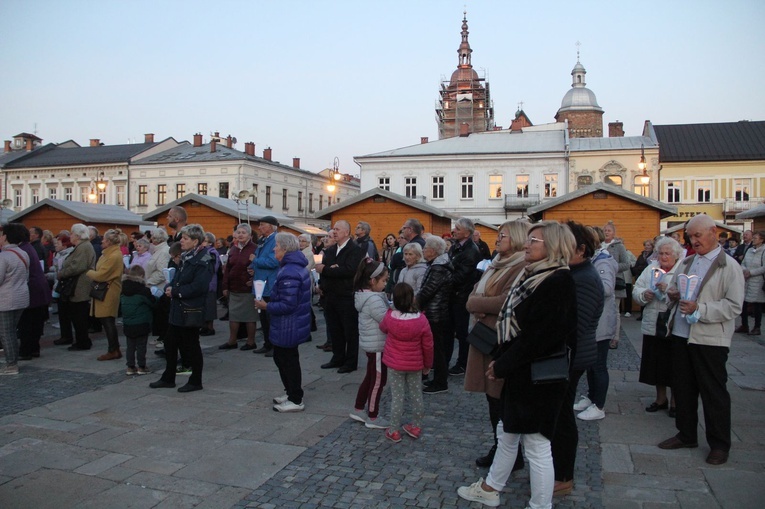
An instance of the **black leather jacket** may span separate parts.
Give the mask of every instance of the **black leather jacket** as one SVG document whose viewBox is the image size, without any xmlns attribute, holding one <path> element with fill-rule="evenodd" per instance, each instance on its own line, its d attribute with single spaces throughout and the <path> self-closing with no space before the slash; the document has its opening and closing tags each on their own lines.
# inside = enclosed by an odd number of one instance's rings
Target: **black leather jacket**
<svg viewBox="0 0 765 509">
<path fill-rule="evenodd" d="M 455 243 L 450 252 L 451 263 L 454 271 L 453 278 L 453 293 L 458 297 L 464 298 L 466 300 L 481 276 L 481 272 L 477 270 L 477 265 L 482 259 L 479 249 L 475 244 L 472 239 L 468 238 L 464 244 Z"/>
<path fill-rule="evenodd" d="M 429 263 L 421 284 L 420 290 L 417 296 L 417 301 L 420 311 L 424 312 L 429 322 L 438 322 L 444 320 L 450 320 L 450 298 L 452 291 L 452 269 L 449 263 L 448 255 L 444 253 Z"/>
</svg>

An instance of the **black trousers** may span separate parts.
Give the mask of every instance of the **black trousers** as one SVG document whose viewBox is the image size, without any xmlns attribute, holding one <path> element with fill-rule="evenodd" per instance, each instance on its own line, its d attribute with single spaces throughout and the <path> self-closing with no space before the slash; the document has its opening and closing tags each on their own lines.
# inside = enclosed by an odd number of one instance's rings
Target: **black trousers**
<svg viewBox="0 0 765 509">
<path fill-rule="evenodd" d="M 171 383 L 175 383 L 178 350 L 180 350 L 183 361 L 191 366 L 192 372 L 189 379 L 189 385 L 202 385 L 203 357 L 199 340 L 199 327 L 182 327 L 170 324 L 167 329 L 164 343 L 166 362 L 166 368 L 161 377 L 162 380 Z"/>
<path fill-rule="evenodd" d="M 579 381 L 585 370 L 575 370 L 570 373 L 569 382 L 558 418 L 553 438 L 551 442 L 551 449 L 555 472 L 555 480 L 562 482 L 572 480 L 574 475 L 575 463 L 578 444 L 578 430 L 573 407 L 575 400 Z"/>
<path fill-rule="evenodd" d="M 458 343 L 458 356 L 455 365 L 465 369 L 469 350 L 469 344 L 467 340 L 470 316 L 466 308 L 467 297 L 458 297 L 456 296 L 452 298 L 451 306 L 453 325 L 453 331 Z M 453 355 L 454 345 L 453 340 L 447 345 L 446 358 L 447 364 L 450 363 Z"/>
<path fill-rule="evenodd" d="M 48 317 L 48 306 L 46 305 L 25 309 L 22 314 L 17 327 L 19 340 L 19 356 L 28 356 L 40 353 L 40 346 L 39 342 L 44 330 L 44 325 Z"/>
<path fill-rule="evenodd" d="M 672 358 L 674 374 L 672 391 L 676 401 L 676 426 L 679 432 L 677 436 L 681 441 L 688 443 L 697 442 L 698 420 L 698 398 L 702 399 L 707 441 L 711 449 L 729 451 L 731 446 L 731 402 L 727 387 L 727 372 L 726 365 L 729 348 L 716 346 L 689 344 L 686 339 L 672 335 L 671 339 L 672 343 Z"/>
<path fill-rule="evenodd" d="M 298 347 L 288 348 L 284 348 L 273 345 L 273 356 L 274 362 L 278 369 L 281 380 L 283 384 L 289 400 L 296 404 L 302 403 L 304 392 L 302 388 L 302 375 Z"/>
<path fill-rule="evenodd" d="M 453 349 L 454 342 L 453 335 L 453 328 L 449 320 L 444 320 L 436 322 L 429 320 L 434 343 L 433 370 L 433 384 L 440 388 L 448 388 L 448 365 Z"/>
<path fill-rule="evenodd" d="M 340 297 L 328 295 L 325 301 L 325 314 L 327 321 L 327 328 L 332 341 L 332 347 L 333 355 L 331 361 L 334 364 L 352 369 L 357 369 L 359 344 L 358 321 L 358 315 L 352 296 L 344 296 Z"/>
<path fill-rule="evenodd" d="M 259 310 L 260 324 L 264 339 L 264 346 L 268 347 L 272 346 L 270 342 L 270 320 L 269 313 L 265 310 Z M 270 297 L 263 297 L 262 300 L 266 302 L 270 302 Z"/>
<path fill-rule="evenodd" d="M 59 300 L 59 314 L 61 321 L 62 338 L 67 338 L 71 337 L 73 325 L 74 331 L 74 344 L 81 347 L 92 347 L 92 342 L 88 334 L 90 305 L 90 301 L 74 302 Z"/>
<path fill-rule="evenodd" d="M 120 349 L 119 338 L 118 332 L 116 326 L 116 317 L 101 317 L 99 319 L 104 331 L 107 338 L 108 346 L 108 352 L 112 352 Z"/>
</svg>

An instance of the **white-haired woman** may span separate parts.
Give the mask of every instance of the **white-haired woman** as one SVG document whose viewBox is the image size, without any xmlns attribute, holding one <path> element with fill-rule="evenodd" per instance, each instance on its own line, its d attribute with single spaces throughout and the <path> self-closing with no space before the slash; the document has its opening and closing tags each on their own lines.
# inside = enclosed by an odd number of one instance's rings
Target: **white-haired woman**
<svg viewBox="0 0 765 509">
<path fill-rule="evenodd" d="M 95 269 L 86 272 L 86 276 L 92 281 L 98 283 L 107 283 L 107 290 L 103 300 L 93 299 L 93 316 L 100 321 L 106 335 L 108 343 L 108 351 L 96 359 L 100 361 L 116 360 L 122 357 L 116 325 L 116 318 L 118 313 L 122 283 L 121 279 L 124 272 L 124 267 L 120 243 L 120 230 L 110 229 L 105 232 L 102 239 L 102 255 L 97 261 Z"/>
<path fill-rule="evenodd" d="M 633 298 L 644 307 L 641 328 L 643 339 L 639 382 L 656 386 L 656 399 L 646 409 L 647 413 L 669 408 L 670 416 L 675 417 L 674 393 L 671 405 L 667 397 L 667 388 L 672 386 L 672 365 L 671 342 L 668 336 L 667 312 L 672 303 L 666 295 L 666 290 L 673 281 L 683 254 L 683 247 L 671 237 L 663 237 L 654 245 L 658 260 L 648 265 L 639 276 L 633 289 Z M 657 268 L 661 271 L 654 277 Z"/>
<path fill-rule="evenodd" d="M 620 315 L 619 311 L 621 299 L 626 298 L 627 283 L 624 277 L 625 271 L 629 273 L 630 265 L 629 255 L 621 239 L 616 237 L 616 227 L 613 221 L 608 221 L 604 226 L 602 230 L 604 234 L 605 238 L 602 245 L 611 255 L 618 264 L 616 279 L 614 296 L 616 309 L 616 331 L 614 336 L 610 341 L 609 348 L 614 349 L 618 348 L 620 332 Z"/>
<path fill-rule="evenodd" d="M 525 249 L 525 260 L 528 264 L 511 289 L 498 319 L 498 336 L 501 343 L 499 351 L 487 372 L 489 379 L 503 379 L 501 422 L 497 427 L 498 443 L 497 451 L 485 482 L 481 479 L 472 485 L 458 488 L 459 497 L 493 506 L 499 506 L 499 494 L 510 475 L 521 440 L 530 466 L 531 496 L 529 507 L 536 509 L 551 509 L 555 475 L 550 443 L 567 386 L 566 379 L 537 385 L 532 382 L 531 365 L 535 361 L 576 345 L 576 289 L 568 264 L 574 252 L 576 241 L 568 227 L 554 221 L 545 221 L 532 226 L 528 233 Z"/>
<path fill-rule="evenodd" d="M 78 223 L 72 226 L 70 240 L 75 249 L 64 259 L 57 276 L 62 285 L 66 282 L 73 288 L 72 293 L 65 295 L 61 294 L 59 298 L 59 313 L 61 325 L 61 339 L 56 340 L 53 344 L 62 345 L 70 344 L 69 351 L 90 350 L 92 343 L 88 335 L 88 318 L 90 306 L 90 280 L 85 273 L 95 267 L 96 253 L 90 241 L 90 234 L 87 226 Z M 74 329 L 74 342 L 72 342 L 72 325 Z"/>
<path fill-rule="evenodd" d="M 134 249 L 129 267 L 141 266 L 145 271 L 148 263 L 153 255 L 150 251 L 150 245 L 149 241 L 143 238 L 141 238 L 134 241 Z"/>
<path fill-rule="evenodd" d="M 423 258 L 423 254 L 421 246 L 416 243 L 408 243 L 403 248 L 403 254 L 405 263 L 405 267 L 400 271 L 397 283 L 405 283 L 410 285 L 416 294 L 420 289 L 423 277 L 428 267 Z"/>
</svg>

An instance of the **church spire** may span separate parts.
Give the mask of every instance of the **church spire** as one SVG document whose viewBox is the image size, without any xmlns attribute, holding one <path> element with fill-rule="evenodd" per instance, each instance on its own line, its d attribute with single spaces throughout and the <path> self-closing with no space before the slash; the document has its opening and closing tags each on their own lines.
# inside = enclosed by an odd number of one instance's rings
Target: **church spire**
<svg viewBox="0 0 765 509">
<path fill-rule="evenodd" d="M 459 58 L 459 62 L 458 67 L 463 68 L 472 68 L 471 61 L 471 56 L 472 50 L 470 47 L 468 40 L 468 26 L 466 16 L 466 11 L 463 11 L 462 29 L 461 36 L 461 43 L 458 50 Z"/>
</svg>

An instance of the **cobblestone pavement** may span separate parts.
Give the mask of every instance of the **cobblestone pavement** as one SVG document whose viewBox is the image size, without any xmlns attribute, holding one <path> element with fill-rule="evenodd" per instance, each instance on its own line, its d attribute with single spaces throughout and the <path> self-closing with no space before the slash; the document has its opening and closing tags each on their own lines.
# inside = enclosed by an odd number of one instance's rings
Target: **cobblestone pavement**
<svg viewBox="0 0 765 509">
<path fill-rule="evenodd" d="M 323 507 L 342 508 L 365 507 L 385 508 L 408 507 L 439 508 L 472 507 L 470 503 L 459 498 L 456 493 L 457 487 L 469 484 L 488 473 L 488 469 L 479 469 L 474 464 L 474 459 L 489 449 L 492 439 L 485 400 L 481 395 L 464 392 L 461 387 L 461 378 L 450 377 L 450 393 L 425 397 L 426 415 L 421 439 L 413 440 L 406 436 L 402 442 L 395 444 L 386 439 L 381 431 L 369 429 L 350 419 L 314 446 L 309 448 L 277 474 L 234 507 L 239 508 L 314 508 Z M 603 487 L 599 435 L 599 421 L 586 422 L 578 421 L 580 438 L 575 477 L 575 490 L 571 495 L 555 501 L 558 508 L 602 508 Z M 512 475 L 502 495 L 501 507 L 525 507 L 530 492 L 527 468 Z M 639 357 L 625 335 L 618 349 L 609 351 L 609 369 L 639 370 Z M 586 393 L 586 379 L 582 379 L 580 392 Z M 389 408 L 387 398 L 383 398 L 382 409 Z"/>
</svg>

